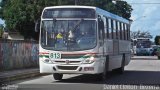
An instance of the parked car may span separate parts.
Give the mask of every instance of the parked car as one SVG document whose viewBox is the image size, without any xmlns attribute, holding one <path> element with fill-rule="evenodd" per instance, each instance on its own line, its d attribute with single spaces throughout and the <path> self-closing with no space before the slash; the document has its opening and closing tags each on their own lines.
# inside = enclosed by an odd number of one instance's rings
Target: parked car
<svg viewBox="0 0 160 90">
<path fill-rule="evenodd" d="M 157 48 L 160 48 L 160 46 L 156 46 L 152 47 L 153 49 L 153 50 L 151 54 L 152 56 L 157 55 Z"/>
<path fill-rule="evenodd" d="M 159 60 L 160 58 L 160 47 L 158 47 L 156 53 L 156 54 Z"/>
</svg>

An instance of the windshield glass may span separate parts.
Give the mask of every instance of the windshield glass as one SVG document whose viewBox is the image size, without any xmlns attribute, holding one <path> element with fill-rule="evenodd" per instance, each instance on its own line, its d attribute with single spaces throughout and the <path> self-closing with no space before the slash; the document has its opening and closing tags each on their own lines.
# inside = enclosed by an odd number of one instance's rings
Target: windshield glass
<svg viewBox="0 0 160 90">
<path fill-rule="evenodd" d="M 150 48 L 151 46 L 151 42 L 149 41 L 138 41 L 137 44 L 137 48 Z"/>
<path fill-rule="evenodd" d="M 83 20 L 46 20 L 42 21 L 41 34 L 41 44 L 43 48 L 53 50 L 69 51 L 84 50 L 90 49 L 95 47 L 96 45 L 96 25 L 95 20 L 85 20 L 81 19 Z"/>
</svg>

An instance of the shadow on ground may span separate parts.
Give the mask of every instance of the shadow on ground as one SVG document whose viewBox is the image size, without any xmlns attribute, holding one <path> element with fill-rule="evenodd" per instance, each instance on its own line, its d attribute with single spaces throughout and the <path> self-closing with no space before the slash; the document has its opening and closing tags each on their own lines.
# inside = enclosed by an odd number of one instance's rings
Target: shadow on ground
<svg viewBox="0 0 160 90">
<path fill-rule="evenodd" d="M 110 75 L 110 77 L 106 79 L 108 80 L 101 80 L 100 82 L 99 78 L 98 80 L 96 75 L 82 75 L 74 77 L 68 79 L 64 79 L 60 81 L 57 81 L 53 82 L 53 83 L 57 82 L 56 83 L 60 82 L 58 83 L 85 83 L 83 84 L 87 83 L 90 84 L 88 83 L 93 84 L 102 84 L 117 85 L 160 85 L 160 72 L 156 71 L 158 72 L 154 71 L 125 71 L 124 74 L 118 74 L 115 72 L 111 72 Z"/>
</svg>

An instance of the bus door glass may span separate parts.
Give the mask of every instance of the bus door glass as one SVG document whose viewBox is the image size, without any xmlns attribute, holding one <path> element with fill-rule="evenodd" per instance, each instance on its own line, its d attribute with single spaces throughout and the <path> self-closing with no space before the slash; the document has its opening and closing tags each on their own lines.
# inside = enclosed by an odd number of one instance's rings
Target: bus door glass
<svg viewBox="0 0 160 90">
<path fill-rule="evenodd" d="M 104 23 L 100 15 L 98 17 L 98 35 L 99 33 L 98 37 L 99 35 L 99 41 L 101 47 L 104 42 Z"/>
<path fill-rule="evenodd" d="M 99 38 L 99 46 L 102 47 L 102 51 L 100 50 L 101 53 L 103 53 L 103 56 L 105 51 L 104 48 L 105 50 L 104 45 L 104 40 L 105 36 L 104 29 L 104 23 L 101 16 L 99 14 L 98 19 L 98 32 L 99 36 L 98 34 Z"/>
</svg>

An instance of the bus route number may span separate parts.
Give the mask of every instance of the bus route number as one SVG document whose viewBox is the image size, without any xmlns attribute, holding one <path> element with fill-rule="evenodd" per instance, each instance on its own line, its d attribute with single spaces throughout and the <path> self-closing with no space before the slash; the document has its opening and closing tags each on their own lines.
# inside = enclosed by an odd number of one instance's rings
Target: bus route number
<svg viewBox="0 0 160 90">
<path fill-rule="evenodd" d="M 59 53 L 50 53 L 50 59 L 60 59 L 61 58 L 61 54 Z"/>
</svg>

